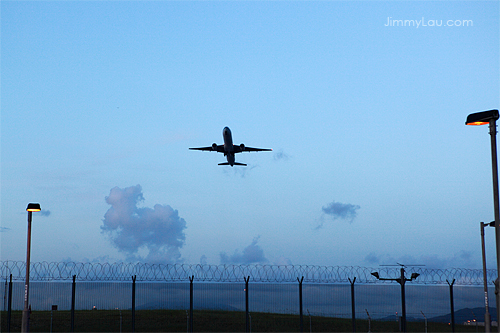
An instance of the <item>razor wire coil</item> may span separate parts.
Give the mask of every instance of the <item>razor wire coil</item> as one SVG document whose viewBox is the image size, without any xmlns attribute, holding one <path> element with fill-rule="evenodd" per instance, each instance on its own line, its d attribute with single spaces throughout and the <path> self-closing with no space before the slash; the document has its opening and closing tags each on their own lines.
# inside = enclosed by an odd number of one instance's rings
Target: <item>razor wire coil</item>
<svg viewBox="0 0 500 333">
<path fill-rule="evenodd" d="M 304 277 L 304 282 L 309 283 L 327 284 L 334 283 L 349 283 L 349 279 L 356 277 L 356 283 L 390 283 L 396 281 L 378 281 L 371 273 L 377 271 L 381 277 L 397 280 L 401 275 L 400 267 L 392 267 L 374 268 L 354 266 L 279 265 L 263 265 L 259 264 L 241 265 L 230 264 L 222 265 L 126 263 L 122 262 L 112 263 L 64 262 L 31 262 L 30 267 L 30 281 L 63 281 L 70 280 L 75 276 L 78 281 L 129 281 L 132 276 L 137 276 L 137 281 L 152 282 L 166 281 L 171 282 L 187 282 L 192 275 L 197 281 L 208 282 L 244 282 L 244 278 L 249 276 L 251 282 L 266 283 L 296 283 L 298 277 Z M 445 284 L 455 279 L 455 285 L 483 285 L 483 271 L 479 269 L 465 269 L 461 268 L 441 269 L 433 269 L 407 266 L 405 270 L 406 277 L 413 273 L 419 273 L 418 279 L 412 280 L 412 284 Z M 7 279 L 11 273 L 14 280 L 25 280 L 26 263 L 22 261 L 0 261 L 1 277 Z M 497 276 L 497 270 L 487 270 L 487 281 L 492 284 Z"/>
</svg>

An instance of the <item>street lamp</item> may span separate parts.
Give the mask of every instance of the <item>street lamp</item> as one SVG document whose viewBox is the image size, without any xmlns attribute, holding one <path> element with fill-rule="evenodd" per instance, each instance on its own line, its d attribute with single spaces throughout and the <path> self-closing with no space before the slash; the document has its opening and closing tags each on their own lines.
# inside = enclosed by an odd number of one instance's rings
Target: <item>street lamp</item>
<svg viewBox="0 0 500 333">
<path fill-rule="evenodd" d="M 482 125 L 489 124 L 489 131 L 491 143 L 492 171 L 493 187 L 495 223 L 495 228 L 497 263 L 497 274 L 500 274 L 500 223 L 499 194 L 498 175 L 497 152 L 496 136 L 497 132 L 496 127 L 496 122 L 499 118 L 499 111 L 496 109 L 469 114 L 466 121 L 466 125 Z M 499 275 L 495 281 L 496 306 L 497 310 L 497 321 L 500 317 L 500 312 L 499 287 L 500 275 Z M 497 326 L 500 333 L 500 325 Z"/>
<path fill-rule="evenodd" d="M 24 305 L 22 316 L 22 323 L 21 332 L 23 333 L 29 331 L 29 315 L 28 311 L 29 301 L 29 283 L 30 261 L 31 234 L 32 213 L 41 211 L 40 204 L 36 203 L 29 203 L 27 207 L 28 217 L 28 224 L 27 247 L 26 272 L 25 292 Z"/>
<path fill-rule="evenodd" d="M 483 276 L 484 291 L 485 299 L 485 317 L 484 315 L 485 323 L 485 332 L 487 333 L 491 332 L 491 317 L 489 311 L 488 291 L 487 284 L 487 275 L 486 266 L 485 249 L 484 228 L 488 226 L 495 227 L 495 221 L 488 223 L 480 222 L 481 234 L 482 254 Z"/>
<path fill-rule="evenodd" d="M 405 284 L 407 281 L 411 281 L 417 278 L 420 274 L 418 273 L 412 273 L 410 279 L 406 278 L 404 273 L 406 272 L 402 266 L 401 271 L 401 277 L 399 278 L 382 278 L 380 277 L 378 272 L 374 272 L 370 274 L 372 275 L 379 280 L 385 280 L 394 281 L 398 282 L 401 286 L 402 308 L 402 331 L 406 333 L 406 315 L 405 294 Z"/>
</svg>

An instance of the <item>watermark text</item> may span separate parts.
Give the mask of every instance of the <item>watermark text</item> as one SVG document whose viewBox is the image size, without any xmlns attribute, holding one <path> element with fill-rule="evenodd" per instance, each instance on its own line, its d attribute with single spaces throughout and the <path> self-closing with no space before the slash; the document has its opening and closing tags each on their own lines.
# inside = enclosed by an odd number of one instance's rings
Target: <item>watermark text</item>
<svg viewBox="0 0 500 333">
<path fill-rule="evenodd" d="M 395 19 L 392 17 L 387 17 L 387 20 L 384 26 L 391 27 L 413 27 L 417 28 L 424 27 L 473 27 L 473 20 L 456 20 L 448 19 L 450 20 L 434 19 L 426 19 L 423 17 L 420 19 L 410 19 L 412 20 L 404 19 Z"/>
</svg>

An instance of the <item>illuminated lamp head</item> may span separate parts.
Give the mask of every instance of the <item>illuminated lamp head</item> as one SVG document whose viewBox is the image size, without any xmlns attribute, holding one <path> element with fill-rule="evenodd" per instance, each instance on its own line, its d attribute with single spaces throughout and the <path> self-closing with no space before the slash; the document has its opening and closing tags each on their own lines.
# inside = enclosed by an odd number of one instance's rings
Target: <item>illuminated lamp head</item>
<svg viewBox="0 0 500 333">
<path fill-rule="evenodd" d="M 490 120 L 495 120 L 495 121 L 499 119 L 499 111 L 495 109 L 494 110 L 484 111 L 475 113 L 468 115 L 467 119 L 465 124 L 468 125 L 478 126 L 479 125 L 484 125 L 489 124 Z"/>
<path fill-rule="evenodd" d="M 41 208 L 39 203 L 29 203 L 26 210 L 29 212 L 37 212 L 41 211 Z"/>
</svg>

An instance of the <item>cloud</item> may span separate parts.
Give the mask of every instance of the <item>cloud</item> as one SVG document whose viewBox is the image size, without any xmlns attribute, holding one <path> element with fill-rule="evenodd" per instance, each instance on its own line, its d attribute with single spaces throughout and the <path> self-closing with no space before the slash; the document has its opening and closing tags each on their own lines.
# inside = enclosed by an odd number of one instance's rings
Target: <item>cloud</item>
<svg viewBox="0 0 500 333">
<path fill-rule="evenodd" d="M 40 212 L 41 216 L 47 217 L 50 216 L 51 213 L 50 210 L 43 210 L 43 208 Z"/>
<path fill-rule="evenodd" d="M 323 206 L 322 209 L 323 213 L 332 217 L 333 220 L 340 219 L 348 221 L 351 224 L 355 218 L 357 214 L 357 210 L 361 208 L 359 205 L 345 204 L 338 202 L 333 201 L 326 206 Z M 324 223 L 324 217 L 322 216 L 319 220 L 317 225 L 315 229 L 319 229 L 323 227 Z"/>
<path fill-rule="evenodd" d="M 374 264 L 380 264 L 380 258 L 376 254 L 372 252 L 366 256 L 364 260 L 369 264 L 373 265 Z"/>
<path fill-rule="evenodd" d="M 264 255 L 264 251 L 257 243 L 260 237 L 260 236 L 254 238 L 251 244 L 244 249 L 242 254 L 237 249 L 233 255 L 229 256 L 224 252 L 220 252 L 220 259 L 222 264 L 242 264 L 263 263 L 268 262 Z"/>
<path fill-rule="evenodd" d="M 0 227 L 0 232 L 6 232 L 12 230 L 10 228 L 4 227 Z"/>
<path fill-rule="evenodd" d="M 282 150 L 284 149 L 280 149 L 280 150 L 275 152 L 273 155 L 273 159 L 276 161 L 282 160 L 286 161 L 291 157 Z"/>
<path fill-rule="evenodd" d="M 364 261 L 371 265 L 377 265 L 396 264 L 398 263 L 409 266 L 416 265 L 425 265 L 425 268 L 433 269 L 437 268 L 442 269 L 464 267 L 472 267 L 477 266 L 477 263 L 473 262 L 472 254 L 470 252 L 462 250 L 448 257 L 441 257 L 435 254 L 429 254 L 417 256 L 408 255 L 404 255 L 396 258 L 388 254 L 376 254 L 372 252 L 365 257 Z"/>
<path fill-rule="evenodd" d="M 325 207 L 322 207 L 322 211 L 326 214 L 331 215 L 334 219 L 338 218 L 348 220 L 352 222 L 355 217 L 356 217 L 357 211 L 361 206 L 349 204 L 345 204 L 333 201 L 333 202 L 329 204 Z"/>
<path fill-rule="evenodd" d="M 293 265 L 292 260 L 288 258 L 283 256 L 279 256 L 281 257 L 276 258 L 273 263 L 275 265 L 285 266 L 286 265 Z"/>
<path fill-rule="evenodd" d="M 101 228 L 102 232 L 108 236 L 112 244 L 120 251 L 126 254 L 131 261 L 140 260 L 155 263 L 168 263 L 179 262 L 181 256 L 179 250 L 184 244 L 186 223 L 184 219 L 179 217 L 178 212 L 168 205 L 155 204 L 153 208 L 146 207 L 142 208 L 137 207 L 138 202 L 144 201 L 141 185 L 137 185 L 122 189 L 118 187 L 113 188 L 105 199 L 107 203 L 111 206 L 105 214 Z"/>
<path fill-rule="evenodd" d="M 241 178 L 245 178 L 247 174 L 248 173 L 252 170 L 258 167 L 258 165 L 251 165 L 247 166 L 235 166 L 230 169 L 228 168 L 224 168 L 223 170 L 224 174 L 229 175 L 233 174 L 235 175 L 239 175 Z"/>
</svg>

